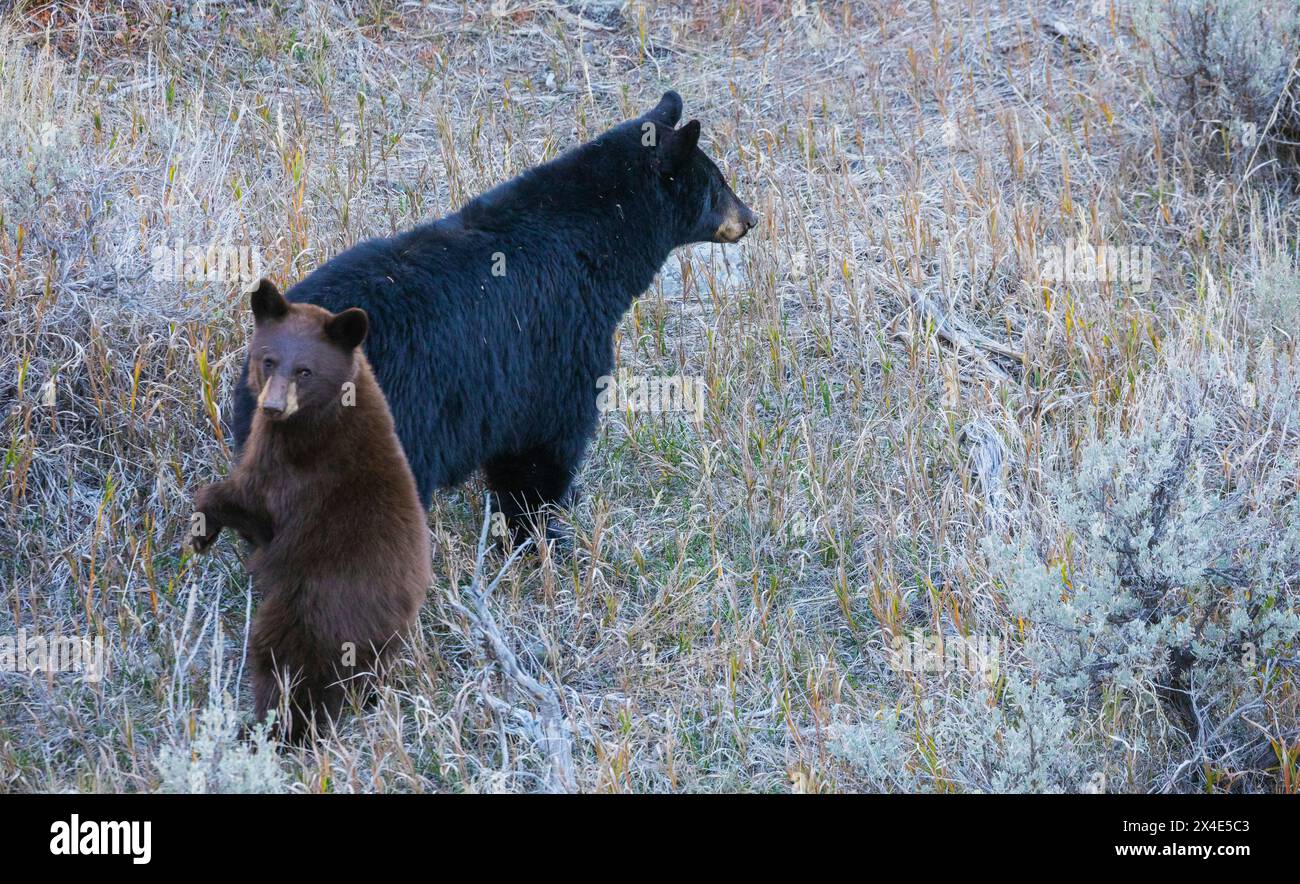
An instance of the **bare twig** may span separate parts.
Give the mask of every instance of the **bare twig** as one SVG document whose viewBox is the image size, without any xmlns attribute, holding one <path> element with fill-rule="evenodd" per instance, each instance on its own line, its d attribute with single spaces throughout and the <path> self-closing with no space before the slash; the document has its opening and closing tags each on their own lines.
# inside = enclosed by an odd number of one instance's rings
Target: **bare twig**
<svg viewBox="0 0 1300 884">
<path fill-rule="evenodd" d="M 959 327 L 955 319 L 927 296 L 917 291 L 911 291 L 910 296 L 912 307 L 922 315 L 933 320 L 935 333 L 958 351 L 969 353 L 986 372 L 1001 380 L 1009 380 L 1009 374 L 985 354 L 990 353 L 1022 363 L 1024 358 L 1021 353 L 1005 346 L 973 330 Z"/>
<path fill-rule="evenodd" d="M 535 712 L 484 693 L 483 700 L 496 714 L 517 720 L 527 735 L 535 741 L 550 763 L 545 788 L 549 792 L 570 793 L 577 791 L 573 761 L 572 728 L 556 691 L 524 670 L 489 608 L 489 600 L 501 580 L 513 564 L 533 541 L 527 540 L 513 550 L 495 577 L 484 588 L 483 577 L 492 511 L 490 496 L 486 500 L 475 565 L 470 585 L 461 594 L 468 604 L 452 603 L 469 621 L 482 638 L 485 648 L 513 693 L 531 703 Z"/>
</svg>

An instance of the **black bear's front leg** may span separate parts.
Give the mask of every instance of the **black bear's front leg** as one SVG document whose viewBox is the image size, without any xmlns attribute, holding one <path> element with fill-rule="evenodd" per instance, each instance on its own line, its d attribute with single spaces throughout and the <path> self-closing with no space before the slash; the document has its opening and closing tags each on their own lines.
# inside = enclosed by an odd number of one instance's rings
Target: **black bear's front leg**
<svg viewBox="0 0 1300 884">
<path fill-rule="evenodd" d="M 517 545 L 530 536 L 538 523 L 545 519 L 545 535 L 548 540 L 567 541 L 567 534 L 546 517 L 545 510 L 551 506 L 561 506 L 566 503 L 581 451 L 565 456 L 554 448 L 540 447 L 514 454 L 494 457 L 483 465 L 488 485 L 493 493 L 497 510 L 502 513 L 512 532 L 513 541 Z"/>
<path fill-rule="evenodd" d="M 196 496 L 190 540 L 195 552 L 204 552 L 213 544 L 224 527 L 229 527 L 259 546 L 269 543 L 272 537 L 272 527 L 269 515 L 259 508 L 244 501 L 236 486 L 227 481 L 210 484 L 203 487 Z"/>
</svg>

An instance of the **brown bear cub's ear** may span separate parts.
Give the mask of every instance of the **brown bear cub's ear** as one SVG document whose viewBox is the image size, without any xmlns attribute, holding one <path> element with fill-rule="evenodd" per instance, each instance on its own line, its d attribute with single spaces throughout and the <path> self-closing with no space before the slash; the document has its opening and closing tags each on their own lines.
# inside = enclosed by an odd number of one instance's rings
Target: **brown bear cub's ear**
<svg viewBox="0 0 1300 884">
<path fill-rule="evenodd" d="M 251 306 L 256 324 L 269 320 L 280 320 L 288 313 L 289 305 L 277 288 L 269 279 L 262 279 L 255 290 L 251 294 Z"/>
<path fill-rule="evenodd" d="M 679 129 L 672 131 L 664 141 L 664 169 L 670 172 L 674 172 L 682 168 L 692 157 L 697 147 L 700 135 L 700 124 L 698 120 L 692 120 Z"/>
<path fill-rule="evenodd" d="M 368 329 L 368 317 L 365 311 L 359 308 L 351 308 L 335 315 L 326 321 L 324 328 L 327 337 L 338 346 L 349 351 L 360 345 L 366 336 Z"/>
</svg>

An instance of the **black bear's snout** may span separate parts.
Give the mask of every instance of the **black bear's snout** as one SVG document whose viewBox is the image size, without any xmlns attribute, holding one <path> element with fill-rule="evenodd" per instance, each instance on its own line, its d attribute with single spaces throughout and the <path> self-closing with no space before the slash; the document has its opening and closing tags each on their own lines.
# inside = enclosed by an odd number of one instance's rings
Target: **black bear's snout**
<svg viewBox="0 0 1300 884">
<path fill-rule="evenodd" d="M 740 219 L 746 233 L 757 225 L 758 221 L 758 216 L 747 206 L 739 202 Z"/>
<path fill-rule="evenodd" d="M 722 243 L 735 243 L 745 236 L 759 222 L 756 214 L 733 194 L 728 194 L 727 205 L 721 213 L 720 221 L 713 234 L 712 241 Z"/>
</svg>

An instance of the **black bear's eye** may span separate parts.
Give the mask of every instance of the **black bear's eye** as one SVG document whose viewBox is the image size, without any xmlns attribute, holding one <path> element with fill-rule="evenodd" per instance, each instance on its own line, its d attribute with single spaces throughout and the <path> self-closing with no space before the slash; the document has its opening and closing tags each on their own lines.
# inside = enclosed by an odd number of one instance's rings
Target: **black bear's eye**
<svg viewBox="0 0 1300 884">
<path fill-rule="evenodd" d="M 311 377 L 312 373 L 310 369 L 304 367 L 297 370 L 297 376 L 301 379 L 306 379 Z"/>
<path fill-rule="evenodd" d="M 264 370 L 269 371 L 273 370 L 275 366 L 275 360 L 270 357 L 266 357 L 263 361 L 263 366 Z"/>
</svg>

